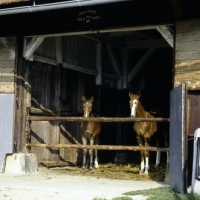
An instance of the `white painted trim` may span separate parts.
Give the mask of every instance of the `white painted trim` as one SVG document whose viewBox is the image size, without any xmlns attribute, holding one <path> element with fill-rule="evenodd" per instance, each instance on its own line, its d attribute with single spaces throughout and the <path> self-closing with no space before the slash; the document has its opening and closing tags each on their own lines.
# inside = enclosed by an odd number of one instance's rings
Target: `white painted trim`
<svg viewBox="0 0 200 200">
<path fill-rule="evenodd" d="M 173 36 L 169 30 L 167 26 L 156 26 L 157 31 L 159 32 L 168 43 L 173 49 L 174 44 L 173 46 Z"/>
<path fill-rule="evenodd" d="M 25 36 L 25 38 L 38 36 L 43 37 L 54 37 L 61 36 L 76 35 L 93 34 L 101 33 L 116 32 L 133 31 L 145 30 L 156 29 L 157 26 L 171 26 L 174 24 L 161 24 L 159 25 L 149 25 L 141 26 L 131 27 L 115 28 L 109 29 L 95 30 L 85 31 L 71 32 L 61 33 L 51 34 L 39 35 L 35 35 Z"/>
<path fill-rule="evenodd" d="M 43 41 L 45 37 L 33 37 L 29 43 L 29 44 L 26 45 L 26 41 L 24 41 L 24 45 L 25 44 L 23 51 L 24 50 L 23 54 L 26 60 L 27 60 L 31 59 L 32 61 L 33 55 L 33 54 L 35 51 L 40 45 Z M 23 39 L 26 40 L 26 38 Z"/>
</svg>

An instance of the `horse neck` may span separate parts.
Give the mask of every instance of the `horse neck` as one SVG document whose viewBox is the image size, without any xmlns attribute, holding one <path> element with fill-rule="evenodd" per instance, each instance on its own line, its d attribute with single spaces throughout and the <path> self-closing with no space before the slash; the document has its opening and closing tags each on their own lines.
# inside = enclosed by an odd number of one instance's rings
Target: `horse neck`
<svg viewBox="0 0 200 200">
<path fill-rule="evenodd" d="M 137 113 L 137 117 L 146 117 L 146 112 L 141 104 L 141 103 L 138 104 Z"/>
<path fill-rule="evenodd" d="M 90 111 L 89 117 L 94 117 L 94 114 L 91 112 Z M 84 113 L 83 116 L 84 118 Z"/>
</svg>

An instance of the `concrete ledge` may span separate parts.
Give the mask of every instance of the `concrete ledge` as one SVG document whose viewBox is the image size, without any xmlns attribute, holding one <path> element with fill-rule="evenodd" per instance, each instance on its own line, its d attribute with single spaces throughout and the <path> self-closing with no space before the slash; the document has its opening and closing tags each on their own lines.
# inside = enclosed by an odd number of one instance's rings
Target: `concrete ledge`
<svg viewBox="0 0 200 200">
<path fill-rule="evenodd" d="M 32 153 L 15 153 L 13 154 L 7 154 L 6 156 L 5 173 L 36 173 L 38 169 L 38 162 L 36 154 Z"/>
</svg>

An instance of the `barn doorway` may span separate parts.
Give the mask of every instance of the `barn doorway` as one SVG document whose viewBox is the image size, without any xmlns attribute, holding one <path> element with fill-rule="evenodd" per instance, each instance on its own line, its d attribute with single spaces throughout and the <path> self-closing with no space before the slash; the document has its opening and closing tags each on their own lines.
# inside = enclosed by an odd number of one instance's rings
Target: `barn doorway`
<svg viewBox="0 0 200 200">
<path fill-rule="evenodd" d="M 99 112 L 100 116 L 109 117 L 126 117 L 130 116 L 129 100 L 128 92 L 131 90 L 134 94 L 140 92 L 143 106 L 149 112 L 151 108 L 162 107 L 164 111 L 163 117 L 169 117 L 169 96 L 172 86 L 173 49 L 165 38 L 155 27 L 154 28 L 145 30 L 139 30 L 136 28 L 118 29 L 110 31 L 100 31 L 94 34 L 94 31 L 76 34 L 69 33 L 62 36 L 49 36 L 44 39 L 31 57 L 33 60 L 30 72 L 32 81 L 32 105 L 40 109 L 60 109 L 57 102 L 60 101 L 67 107 L 62 107 L 60 114 L 70 116 L 82 116 L 82 102 L 81 98 L 84 93 L 89 99 L 93 94 L 95 98 L 95 110 Z M 105 145 L 137 145 L 132 123 L 104 123 L 101 134 L 100 144 Z M 45 149 L 44 153 L 39 153 L 39 158 L 44 161 L 46 159 L 51 162 L 56 158 L 56 163 L 60 158 L 62 162 L 81 164 L 81 151 L 76 151 L 68 149 L 63 149 L 60 151 L 52 152 Z M 55 126 L 60 126 L 60 137 L 58 133 L 58 142 L 65 143 L 81 142 L 80 131 L 78 123 L 70 123 L 64 122 L 59 125 L 55 123 Z M 116 151 L 100 151 L 100 159 L 103 163 L 114 162 L 116 155 Z M 42 132 L 39 127 L 43 125 L 37 122 L 31 126 L 35 131 L 35 135 L 39 135 L 40 140 L 45 142 L 44 137 L 48 137 L 48 133 Z M 139 154 L 139 152 L 127 152 L 127 162 L 134 160 Z M 27 44 L 35 37 L 25 39 Z M 44 87 L 37 83 L 36 80 L 40 80 Z M 168 27 L 171 32 L 173 35 L 173 27 Z M 152 162 L 155 162 L 155 156 L 152 156 Z M 151 145 L 155 146 L 153 138 Z M 39 152 L 32 148 L 32 152 Z M 53 131 L 53 126 L 48 129 Z M 46 97 L 45 90 L 48 90 Z M 41 69 L 45 71 L 43 75 Z M 45 80 L 41 77 L 45 75 Z M 38 37 L 38 41 L 42 38 Z"/>
</svg>

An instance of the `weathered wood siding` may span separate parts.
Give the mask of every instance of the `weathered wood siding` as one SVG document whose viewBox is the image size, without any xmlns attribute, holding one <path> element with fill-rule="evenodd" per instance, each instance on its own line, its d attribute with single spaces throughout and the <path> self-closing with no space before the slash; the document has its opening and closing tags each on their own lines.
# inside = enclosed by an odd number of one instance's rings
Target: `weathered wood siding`
<svg viewBox="0 0 200 200">
<path fill-rule="evenodd" d="M 14 80 L 15 62 L 15 54 L 16 42 L 15 37 L 0 37 L 0 93 L 14 93 Z"/>
<path fill-rule="evenodd" d="M 188 94 L 188 125 L 188 135 L 194 137 L 194 133 L 196 129 L 200 127 L 200 91 L 189 91 Z"/>
<path fill-rule="evenodd" d="M 63 37 L 63 62 L 66 62 L 77 66 L 84 67 L 90 69 L 96 69 L 96 43 L 98 42 L 95 42 L 86 38 L 79 36 L 66 36 L 68 37 Z"/>
<path fill-rule="evenodd" d="M 61 63 L 63 67 L 69 69 L 93 75 L 96 79 L 96 85 L 102 85 L 105 87 L 115 89 L 122 89 L 122 71 L 120 63 L 126 63 L 128 59 L 123 53 L 123 49 L 109 45 L 105 42 L 100 42 L 100 40 L 93 37 L 89 35 L 90 36 L 81 35 L 83 36 L 76 35 L 74 36 L 64 36 L 59 38 L 62 40 L 60 49 L 57 44 L 58 37 L 45 38 L 43 42 L 35 52 L 34 55 L 34 60 L 55 65 L 58 63 Z M 57 57 L 58 51 L 62 51 L 60 53 L 60 61 Z M 127 83 L 127 79 L 124 78 L 125 86 Z"/>
<path fill-rule="evenodd" d="M 176 33 L 175 40 L 176 38 L 175 49 L 175 64 L 174 83 L 174 87 L 177 87 L 179 85 L 183 82 L 187 82 L 188 88 L 190 90 L 199 90 L 200 88 L 200 20 L 194 20 L 196 21 L 178 22 L 176 25 Z"/>
<path fill-rule="evenodd" d="M 98 47 L 99 41 L 87 38 L 84 36 L 66 36 L 61 38 L 60 48 L 57 43 L 58 39 L 57 37 L 46 38 L 35 52 L 33 56 L 39 56 L 34 60 L 41 59 L 37 61 L 29 62 L 29 66 L 27 66 L 27 73 L 26 82 L 31 86 L 26 98 L 26 106 L 35 108 L 51 110 L 60 115 L 83 116 L 82 99 L 83 94 L 88 98 L 95 97 L 93 111 L 98 114 L 100 114 L 100 87 L 96 85 L 96 75 L 98 74 L 97 65 L 97 60 L 98 56 L 103 57 L 98 62 L 103 63 L 102 67 L 106 73 L 106 77 L 102 77 L 102 84 L 107 87 L 116 89 L 118 86 L 118 82 L 116 70 L 113 70 L 113 57 L 120 57 L 121 51 L 117 51 L 114 47 L 112 50 L 111 55 L 108 55 L 108 48 L 106 44 L 102 44 L 104 53 L 102 55 L 98 55 Z M 43 121 L 39 122 L 31 122 L 31 143 L 68 144 L 81 144 L 80 122 L 67 122 L 63 121 L 59 122 L 48 122 Z M 40 161 L 59 164 L 63 163 L 74 163 L 81 162 L 82 158 L 82 150 L 64 148 L 60 149 L 44 148 L 31 148 L 31 152 L 37 153 L 39 162 Z M 60 60 L 58 60 L 58 54 L 57 50 L 61 50 L 61 53 L 59 54 Z M 61 106 L 68 105 L 66 110 Z"/>
<path fill-rule="evenodd" d="M 57 106 L 58 102 L 64 102 L 68 104 L 70 109 L 66 111 L 61 110 L 60 115 L 65 115 L 80 116 L 83 114 L 82 101 L 82 95 L 86 95 L 88 99 L 91 95 L 95 96 L 95 100 L 94 109 L 98 111 L 100 105 L 98 100 L 99 96 L 99 91 L 95 87 L 95 77 L 79 72 L 63 68 L 61 69 L 59 65 L 55 66 L 35 61 L 30 63 L 29 61 L 27 82 L 31 85 L 30 96 L 31 94 L 31 107 L 42 109 L 47 109 L 58 112 L 60 108 Z M 31 124 L 31 143 L 64 144 L 81 144 L 80 126 L 80 122 L 67 122 L 63 121 L 59 122 L 33 121 Z M 74 149 L 63 148 L 59 149 L 47 148 L 36 148 L 32 147 L 31 152 L 38 154 L 38 161 L 53 164 L 71 163 L 75 164 L 81 161 L 82 157 L 82 150 Z M 60 94 L 56 92 L 60 90 Z"/>
<path fill-rule="evenodd" d="M 51 38 L 46 37 L 43 41 L 41 45 L 40 45 L 36 51 L 36 54 L 50 59 L 55 59 L 56 61 L 56 37 L 49 37 Z"/>
<path fill-rule="evenodd" d="M 59 97 L 56 91 L 59 86 L 58 73 L 58 68 L 47 64 L 36 62 L 34 62 L 29 65 L 29 77 L 28 79 L 31 86 L 31 106 L 35 108 L 48 109 L 56 111 L 57 107 L 56 107 Z M 40 122 L 31 122 L 31 142 L 34 143 L 55 143 L 55 144 L 59 143 L 59 122 L 50 122 L 42 121 Z M 37 153 L 38 159 L 40 161 L 46 161 L 50 162 L 58 160 L 58 149 L 44 148 L 45 149 L 35 148 L 31 148 L 31 152 Z"/>
</svg>

